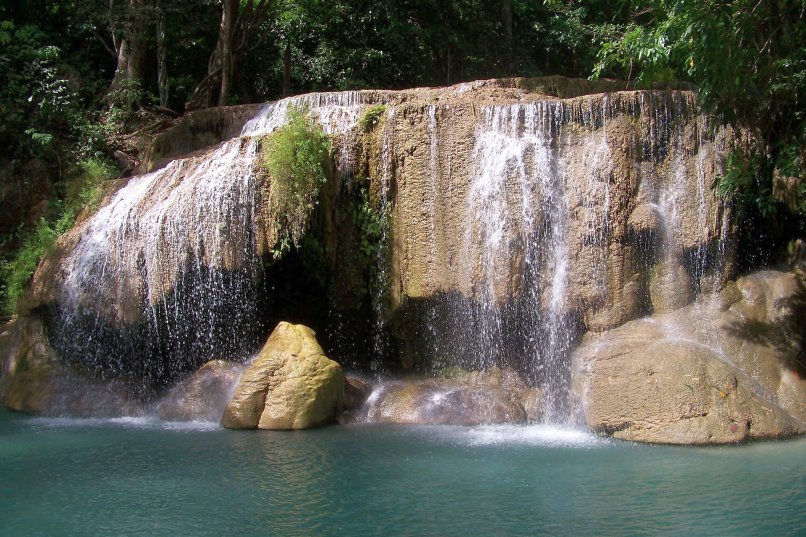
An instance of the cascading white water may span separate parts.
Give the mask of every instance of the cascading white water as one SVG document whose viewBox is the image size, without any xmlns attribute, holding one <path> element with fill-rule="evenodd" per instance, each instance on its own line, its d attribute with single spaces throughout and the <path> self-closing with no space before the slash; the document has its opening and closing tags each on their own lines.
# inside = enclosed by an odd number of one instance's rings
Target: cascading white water
<svg viewBox="0 0 806 537">
<path fill-rule="evenodd" d="M 585 327 L 595 326 L 594 315 L 613 305 L 611 327 L 652 309 L 650 296 L 639 307 L 621 295 L 649 291 L 641 273 L 673 261 L 699 287 L 718 262 L 712 242 L 727 228 L 706 183 L 713 178 L 714 148 L 704 141 L 687 142 L 688 98 L 663 92 L 572 100 L 549 99 L 481 105 L 472 136 L 464 146 L 451 141 L 450 107 L 432 102 L 389 106 L 376 145 L 358 146 L 358 118 L 367 104 L 392 101 L 388 96 L 357 91 L 293 97 L 265 105 L 242 129 L 240 137 L 225 142 L 204 155 L 174 161 L 161 170 L 131 179 L 83 228 L 83 232 L 64 266 L 64 285 L 56 302 L 55 341 L 61 350 L 84 364 L 102 363 L 113 374 L 153 375 L 155 381 L 171 378 L 210 358 L 243 358 L 258 341 L 262 262 L 260 256 L 263 210 L 254 169 L 259 137 L 283 125 L 290 106 L 306 107 L 335 141 L 337 173 L 346 177 L 365 173 L 358 168 L 362 150 L 379 151 L 373 195 L 377 195 L 381 218 L 401 217 L 397 203 L 408 194 L 420 228 L 408 244 L 424 267 L 416 290 L 428 345 L 433 368 L 456 365 L 476 370 L 509 365 L 543 392 L 543 420 L 556 423 L 568 419 L 569 355 Z M 391 229 L 383 228 L 375 260 L 373 353 L 367 363 L 379 369 L 381 356 L 393 349 L 383 337 L 390 289 L 404 279 L 405 264 L 390 269 L 387 249 L 406 242 Z M 634 245 L 627 221 L 636 205 L 651 207 L 662 226 L 640 237 L 652 243 Z M 428 280 L 449 262 L 455 269 L 445 281 Z M 645 249 L 649 269 L 628 256 L 639 257 Z M 415 131 L 423 147 L 414 147 L 408 137 Z M 131 364 L 157 364 L 146 372 Z M 456 90 L 462 99 L 474 88 Z M 695 202 L 696 211 L 680 209 Z"/>
<path fill-rule="evenodd" d="M 382 361 L 388 352 L 388 341 L 385 333 L 386 313 L 386 301 L 390 282 L 389 265 L 389 223 L 391 208 L 390 192 L 395 172 L 394 158 L 395 154 L 395 111 L 394 107 L 388 107 L 385 113 L 384 127 L 381 137 L 381 166 L 378 189 L 379 211 L 379 217 L 382 223 L 380 231 L 379 242 L 375 258 L 375 277 L 372 286 L 372 301 L 374 330 L 372 338 L 373 356 L 370 361 L 370 368 L 376 374 L 380 374 Z"/>
<path fill-rule="evenodd" d="M 64 262 L 64 283 L 59 292 L 56 339 L 63 354 L 86 364 L 99 365 L 113 373 L 145 374 L 159 379 L 172 377 L 186 368 L 195 356 L 228 355 L 229 349 L 236 353 L 245 350 L 237 344 L 248 332 L 249 320 L 256 312 L 256 303 L 244 299 L 254 292 L 260 267 L 256 243 L 257 188 L 252 166 L 257 146 L 253 140 L 234 139 L 221 145 L 206 157 L 175 161 L 161 170 L 133 178 L 90 219 L 71 256 Z M 171 354 L 171 359 L 155 359 L 147 372 L 140 370 L 131 354 L 150 357 Z M 124 343 L 120 324 L 134 333 L 135 347 Z"/>
<path fill-rule="evenodd" d="M 480 288 L 476 290 L 477 306 L 473 309 L 478 361 L 473 366 L 484 367 L 500 361 L 512 348 L 507 331 L 515 330 L 521 352 L 527 353 L 527 374 L 547 388 L 547 417 L 552 418 L 562 404 L 553 396 L 561 391 L 560 361 L 571 342 L 566 325 L 569 213 L 566 197 L 561 145 L 562 109 L 552 102 L 485 107 L 478 130 L 473 155 L 474 167 L 470 181 L 463 252 L 466 282 L 479 282 Z M 514 314 L 520 317 L 514 328 L 508 318 Z M 456 322 L 465 322 L 460 311 L 455 316 Z M 518 304 L 505 302 L 514 299 Z"/>
<path fill-rule="evenodd" d="M 342 136 L 354 129 L 366 98 L 361 92 L 301 95 L 265 105 L 243 128 L 240 137 L 225 142 L 203 155 L 176 160 L 157 171 L 130 179 L 85 225 L 74 249 L 63 264 L 64 281 L 57 298 L 52 323 L 53 339 L 63 356 L 107 375 L 134 374 L 150 383 L 161 382 L 211 358 L 243 359 L 257 342 L 255 338 L 263 329 L 259 319 L 262 265 L 259 253 L 260 227 L 260 193 L 254 168 L 259 138 L 285 124 L 288 109 L 293 105 L 309 111 L 332 137 Z M 351 155 L 345 151 L 337 155 L 337 168 L 351 167 Z"/>
<path fill-rule="evenodd" d="M 639 308 L 629 300 L 638 300 L 651 308 L 650 289 L 655 281 L 641 283 L 638 272 L 663 274 L 666 270 L 677 279 L 658 292 L 671 294 L 690 281 L 698 291 L 707 272 L 720 273 L 722 261 L 710 243 L 723 241 L 724 222 L 718 204 L 703 183 L 714 175 L 703 173 L 700 168 L 716 159 L 708 143 L 688 140 L 691 112 L 687 96 L 660 92 L 614 102 L 607 97 L 573 102 L 552 100 L 483 107 L 475 136 L 465 214 L 465 229 L 458 266 L 462 268 L 462 285 L 472 296 L 454 302 L 448 317 L 448 338 L 433 334 L 436 356 L 462 344 L 460 364 L 471 369 L 486 368 L 494 364 L 514 366 L 544 390 L 544 421 L 559 422 L 572 418 L 568 403 L 569 356 L 581 332 L 582 315 L 590 315 L 591 300 L 617 301 L 620 293 L 629 293 L 622 307 L 605 302 L 608 307 Z M 639 185 L 638 202 L 648 204 L 658 215 L 663 227 L 647 239 L 633 237 L 626 222 L 617 220 L 633 194 L 619 186 L 619 198 L 612 197 L 613 182 L 624 180 L 625 156 L 632 158 Z M 609 121 L 619 118 L 615 132 L 624 132 L 625 117 L 641 126 L 629 139 L 619 138 L 627 145 L 611 149 Z M 614 243 L 637 240 L 635 259 L 614 258 Z M 619 267 L 636 281 L 621 281 L 610 267 Z M 642 147 L 641 154 L 633 155 L 622 147 Z"/>
</svg>

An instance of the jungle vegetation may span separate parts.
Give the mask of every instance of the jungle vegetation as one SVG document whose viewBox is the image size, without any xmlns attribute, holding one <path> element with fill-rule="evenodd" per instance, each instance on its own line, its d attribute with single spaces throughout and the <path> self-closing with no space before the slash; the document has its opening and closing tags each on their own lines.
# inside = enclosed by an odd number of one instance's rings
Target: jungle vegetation
<svg viewBox="0 0 806 537">
<path fill-rule="evenodd" d="M 557 74 L 575 77 L 615 77 L 645 85 L 677 79 L 698 85 L 703 105 L 720 120 L 751 131 L 754 141 L 732 155 L 728 169 L 716 188 L 748 222 L 750 248 L 766 249 L 805 235 L 806 202 L 803 166 L 806 156 L 806 0 L 341 0 L 1 0 L 0 7 L 0 196 L 4 209 L 0 222 L 1 300 L 19 290 L 37 256 L 80 212 L 76 199 L 94 204 L 113 179 L 131 172 L 138 162 L 141 139 L 166 127 L 185 111 L 212 106 L 263 101 L 310 91 L 443 85 L 484 78 Z"/>
</svg>

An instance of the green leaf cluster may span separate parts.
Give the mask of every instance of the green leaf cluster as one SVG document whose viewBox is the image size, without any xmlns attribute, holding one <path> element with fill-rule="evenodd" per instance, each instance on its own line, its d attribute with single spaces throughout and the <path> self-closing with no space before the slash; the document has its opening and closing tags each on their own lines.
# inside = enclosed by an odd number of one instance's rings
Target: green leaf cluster
<svg viewBox="0 0 806 537">
<path fill-rule="evenodd" d="M 363 112 L 358 121 L 359 127 L 365 132 L 371 131 L 380 121 L 387 108 L 387 106 L 383 104 L 377 104 L 369 107 Z"/>
<path fill-rule="evenodd" d="M 384 301 L 383 295 L 387 290 L 387 283 L 384 279 L 386 266 L 388 262 L 388 243 L 386 239 L 389 228 L 389 218 L 388 211 L 381 207 L 377 207 L 372 203 L 366 188 L 361 188 L 351 204 L 351 211 L 352 223 L 358 232 L 359 242 L 357 251 L 353 262 L 358 266 L 362 267 L 365 274 L 366 283 L 363 287 L 363 293 L 369 293 L 373 301 Z"/>
<path fill-rule="evenodd" d="M 615 39 L 609 40 L 600 47 L 593 76 L 612 75 L 627 77 L 643 84 L 672 79 L 691 81 L 699 87 L 700 99 L 704 106 L 724 121 L 752 132 L 753 140 L 749 147 L 740 148 L 728 159 L 726 169 L 718 186 L 718 194 L 735 204 L 741 217 L 759 216 L 773 225 L 775 220 L 794 216 L 798 222 L 789 233 L 806 233 L 806 207 L 802 155 L 806 146 L 806 8 L 806 0 L 779 1 L 775 0 L 705 0 L 694 2 L 683 0 L 636 0 L 631 2 L 632 20 Z M 778 198 L 774 185 L 775 177 L 786 177 L 794 186 L 789 190 L 796 198 L 784 203 Z"/>
<path fill-rule="evenodd" d="M 388 228 L 388 218 L 386 212 L 375 208 L 371 202 L 366 189 L 362 188 L 359 192 L 358 198 L 352 206 L 352 217 L 353 223 L 359 231 L 361 239 L 360 250 L 362 255 L 369 261 L 374 261 L 382 251 L 383 246 L 383 238 Z"/>
<path fill-rule="evenodd" d="M 280 234 L 278 239 L 280 247 L 299 246 L 308 226 L 310 216 L 318 202 L 320 189 L 327 179 L 325 166 L 330 150 L 330 141 L 321 126 L 304 110 L 289 106 L 287 114 L 287 123 L 269 136 L 263 141 L 261 163 L 269 181 L 269 206 L 278 223 Z"/>
</svg>

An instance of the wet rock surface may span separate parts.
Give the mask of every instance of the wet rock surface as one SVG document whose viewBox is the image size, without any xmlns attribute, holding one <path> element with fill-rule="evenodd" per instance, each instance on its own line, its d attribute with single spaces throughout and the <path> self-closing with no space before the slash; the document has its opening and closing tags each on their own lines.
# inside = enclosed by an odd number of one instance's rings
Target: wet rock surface
<svg viewBox="0 0 806 537">
<path fill-rule="evenodd" d="M 0 327 L 0 400 L 7 408 L 20 412 L 46 416 L 97 417 L 113 417 L 127 415 L 140 415 L 142 411 L 136 400 L 132 398 L 125 384 L 119 381 L 102 381 L 96 380 L 78 370 L 61 364 L 48 340 L 42 321 L 35 317 L 21 316 Z"/>
<path fill-rule="evenodd" d="M 146 355 L 150 350 L 137 342 L 181 334 L 175 341 L 156 341 L 153 348 L 172 348 L 188 366 L 180 375 L 215 357 L 238 359 L 259 345 L 261 335 L 240 336 L 231 326 L 245 326 L 260 308 L 260 265 L 277 244 L 276 216 L 268 212 L 259 177 L 259 139 L 283 123 L 289 105 L 306 106 L 332 138 L 334 161 L 329 185 L 324 189 L 318 231 L 329 274 L 338 280 L 356 279 L 355 289 L 366 287 L 361 271 L 349 270 L 344 238 L 351 235 L 337 225 L 343 192 L 364 185 L 374 207 L 386 206 L 388 266 L 376 267 L 383 274 L 389 324 L 402 352 L 394 359 L 404 365 L 432 361 L 443 349 L 416 347 L 424 320 L 409 321 L 417 307 L 434 308 L 444 302 L 455 316 L 437 338 L 480 335 L 456 358 L 472 369 L 494 365 L 474 362 L 478 355 L 501 357 L 508 349 L 490 348 L 498 334 L 483 334 L 484 328 L 511 322 L 495 309 L 508 308 L 522 340 L 515 343 L 536 355 L 552 341 L 573 340 L 575 335 L 549 338 L 526 333 L 554 323 L 563 332 L 610 329 L 655 308 L 665 311 L 688 303 L 693 295 L 668 292 L 687 280 L 696 289 L 707 271 L 721 273 L 724 267 L 709 258 L 724 234 L 724 209 L 709 189 L 734 138 L 729 129 L 710 129 L 693 92 L 675 90 L 617 91 L 628 87 L 614 81 L 591 82 L 552 77 L 480 81 L 443 88 L 310 94 L 275 103 L 190 113 L 155 143 L 154 161 L 194 151 L 148 174 L 132 177 L 96 213 L 65 236 L 36 272 L 22 311 L 49 311 L 54 340 L 78 360 L 83 349 L 69 347 L 89 332 L 104 338 L 101 346 L 125 343 L 129 354 Z M 387 106 L 374 129 L 364 130 L 357 123 L 362 112 L 376 103 Z M 343 179 L 367 177 L 366 184 L 340 188 Z M 354 302 L 352 293 L 331 292 L 337 302 Z M 190 334 L 182 330 L 193 322 L 201 327 Z M 96 361 L 111 353 L 106 348 L 92 357 Z M 233 323 L 223 323 L 230 314 L 239 318 Z M 664 275 L 650 283 L 651 273 Z"/>
<path fill-rule="evenodd" d="M 413 379 L 383 383 L 375 388 L 367 401 L 354 418 L 359 421 L 410 424 L 435 425 L 524 424 L 537 419 L 540 415 L 542 394 L 539 389 L 529 388 L 513 371 L 496 369 L 485 372 L 462 372 L 449 378 L 435 379 Z"/>
<path fill-rule="evenodd" d="M 169 421 L 210 421 L 219 422 L 243 369 L 243 365 L 222 360 L 214 360 L 205 364 L 197 371 L 171 388 L 167 394 L 160 399 L 156 406 L 156 413 L 161 419 Z"/>
<path fill-rule="evenodd" d="M 803 291 L 792 273 L 765 271 L 741 278 L 719 294 L 702 296 L 697 303 L 671 313 L 630 322 L 614 330 L 600 334 L 588 334 L 574 354 L 573 385 L 585 422 L 594 430 L 622 439 L 650 442 L 682 444 L 711 444 L 740 442 L 751 439 L 782 437 L 805 432 L 806 383 L 802 378 L 802 325 L 792 324 L 803 304 Z"/>
<path fill-rule="evenodd" d="M 355 410 L 361 407 L 372 393 L 372 388 L 370 384 L 361 379 L 354 377 L 346 377 L 345 382 L 345 398 L 344 407 L 346 411 L 350 411 Z"/>
</svg>

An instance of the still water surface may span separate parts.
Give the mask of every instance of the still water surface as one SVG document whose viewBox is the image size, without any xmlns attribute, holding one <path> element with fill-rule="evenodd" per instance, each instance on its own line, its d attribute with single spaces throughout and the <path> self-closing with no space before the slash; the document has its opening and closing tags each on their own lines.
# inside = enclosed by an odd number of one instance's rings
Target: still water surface
<svg viewBox="0 0 806 537">
<path fill-rule="evenodd" d="M 581 432 L 545 427 L 417 427 L 357 425 L 290 433 L 225 431 L 212 424 L 171 424 L 148 419 L 82 420 L 32 418 L 0 410 L 0 536 L 349 536 L 650 535 L 806 535 L 806 439 L 706 449 L 650 446 L 603 440 Z"/>
</svg>

